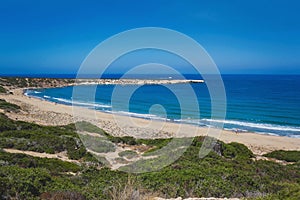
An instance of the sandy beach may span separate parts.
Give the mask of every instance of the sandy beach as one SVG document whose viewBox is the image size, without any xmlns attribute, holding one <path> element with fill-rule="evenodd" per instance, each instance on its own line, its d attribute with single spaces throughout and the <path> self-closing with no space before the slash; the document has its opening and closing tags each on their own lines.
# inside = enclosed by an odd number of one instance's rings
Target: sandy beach
<svg viewBox="0 0 300 200">
<path fill-rule="evenodd" d="M 300 138 L 293 138 L 252 133 L 241 133 L 237 134 L 231 131 L 214 129 L 213 128 L 197 127 L 192 125 L 169 122 L 146 120 L 148 119 L 135 118 L 111 114 L 80 107 L 75 107 L 64 105 L 26 96 L 23 93 L 23 89 L 14 89 L 11 94 L 6 94 L 0 95 L 0 98 L 12 103 L 19 105 L 23 109 L 18 113 L 6 113 L 6 115 L 15 120 L 20 120 L 30 122 L 34 122 L 43 125 L 64 125 L 78 121 L 87 121 L 92 123 L 103 129 L 114 136 L 122 136 L 129 135 L 138 138 L 164 138 L 173 137 L 196 136 L 194 135 L 204 136 L 208 134 L 214 136 L 227 143 L 232 142 L 237 142 L 245 144 L 249 148 L 257 155 L 259 155 L 276 150 L 300 150 Z"/>
</svg>

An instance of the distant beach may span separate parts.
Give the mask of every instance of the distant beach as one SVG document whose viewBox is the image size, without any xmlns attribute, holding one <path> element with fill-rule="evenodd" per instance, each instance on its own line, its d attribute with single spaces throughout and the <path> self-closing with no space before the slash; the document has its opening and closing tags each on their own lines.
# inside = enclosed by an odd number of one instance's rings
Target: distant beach
<svg viewBox="0 0 300 200">
<path fill-rule="evenodd" d="M 114 115 L 98 111 L 95 112 L 89 109 L 80 107 L 76 108 L 82 111 L 82 117 L 73 119 L 73 109 L 71 106 L 60 104 L 26 96 L 23 93 L 23 89 L 13 89 L 11 94 L 0 95 L 0 98 L 12 103 L 14 103 L 21 106 L 23 111 L 19 113 L 6 113 L 10 118 L 20 120 L 46 125 L 65 125 L 77 121 L 81 121 L 83 120 L 88 121 L 96 125 L 115 136 L 124 136 L 125 134 L 114 121 Z M 219 139 L 225 142 L 238 142 L 244 144 L 252 150 L 255 154 L 259 155 L 276 150 L 300 150 L 300 138 L 295 138 L 283 137 L 250 133 L 241 133 L 237 134 L 233 131 L 222 130 Z M 190 130 L 189 133 L 195 133 L 203 136 L 207 135 L 208 127 L 199 127 L 191 125 L 168 122 L 152 121 L 150 129 L 145 128 L 130 130 L 132 136 L 138 138 L 166 138 L 173 137 L 176 130 L 178 130 L 179 126 L 184 126 L 185 130 Z M 145 125 L 149 124 L 149 120 L 125 116 L 118 116 L 124 121 L 132 120 L 138 124 Z M 185 135 L 181 135 L 182 137 L 187 136 L 192 136 L 187 133 Z M 154 127 L 159 127 L 156 131 Z M 93 117 L 96 112 L 96 118 Z"/>
<path fill-rule="evenodd" d="M 33 88 L 25 91 L 26 95 L 65 105 L 74 105 L 98 110 L 99 111 L 140 118 L 190 124 L 203 127 L 221 127 L 222 122 L 224 130 L 229 130 L 241 133 L 249 132 L 298 138 L 300 137 L 300 109 L 299 111 L 300 94 L 296 87 L 300 84 L 300 77 L 296 76 L 272 76 L 268 75 L 264 76 L 257 75 L 223 75 L 226 93 L 226 118 L 211 117 L 212 109 L 210 93 L 207 88 L 207 84 L 202 81 L 190 75 L 188 80 L 162 79 L 156 80 L 146 79 L 82 79 L 66 84 L 60 84 L 49 89 L 47 85 L 40 88 Z M 126 104 L 124 98 L 133 91 L 136 89 Z M 73 88 L 80 92 L 79 96 L 73 96 Z M 161 105 L 165 110 L 156 108 L 152 109 L 152 105 Z M 119 91 L 121 96 L 117 97 L 115 91 Z M 95 97 L 87 95 L 95 93 Z M 201 111 L 199 116 L 198 108 Z"/>
</svg>

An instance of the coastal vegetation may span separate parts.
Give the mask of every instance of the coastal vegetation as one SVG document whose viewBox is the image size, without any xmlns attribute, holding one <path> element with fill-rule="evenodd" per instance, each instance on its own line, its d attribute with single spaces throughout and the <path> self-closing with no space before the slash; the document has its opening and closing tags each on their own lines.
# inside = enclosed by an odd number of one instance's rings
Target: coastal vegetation
<svg viewBox="0 0 300 200">
<path fill-rule="evenodd" d="M 48 170 L 52 175 L 57 175 L 66 172 L 74 172 L 74 173 L 78 172 L 82 170 L 82 167 L 74 163 L 62 161 L 58 159 L 53 158 L 43 158 L 35 157 L 23 154 L 15 154 L 9 153 L 2 151 L 0 151 L 0 156 L 1 166 L 17 166 L 23 168 L 44 168 Z"/>
<path fill-rule="evenodd" d="M 133 158 L 137 156 L 137 153 L 135 151 L 127 150 L 125 151 L 123 151 L 118 154 L 120 157 L 125 157 L 129 159 Z"/>
<path fill-rule="evenodd" d="M 277 150 L 275 151 L 274 151 L 264 155 L 265 157 L 274 158 L 279 160 L 283 160 L 289 162 L 299 162 L 300 160 L 300 151 L 287 151 L 281 150 Z"/>
<path fill-rule="evenodd" d="M 7 93 L 7 91 L 4 87 L 0 86 L 0 93 Z"/>
<path fill-rule="evenodd" d="M 299 152 L 281 152 L 276 151 L 266 155 L 278 159 L 292 161 L 292 164 L 284 165 L 272 161 L 260 160 L 256 161 L 252 159 L 255 155 L 243 144 L 235 143 L 228 144 L 218 141 L 215 149 L 204 158 L 200 159 L 198 153 L 203 141 L 203 137 L 195 137 L 192 143 L 178 160 L 159 171 L 140 174 L 130 174 L 109 169 L 105 160 L 96 159 L 89 153 L 76 132 L 76 128 L 81 131 L 100 134 L 96 143 L 89 141 L 92 147 L 98 148 L 96 144 L 98 142 L 103 142 L 102 137 L 110 144 L 124 144 L 137 147 L 139 145 L 146 146 L 148 150 L 143 153 L 147 154 L 152 153 L 169 143 L 172 139 L 137 139 L 130 137 L 114 137 L 95 126 L 86 122 L 64 126 L 42 126 L 32 123 L 12 120 L 1 113 L 0 118 L 0 147 L 4 150 L 0 151 L 0 189 L 1 199 L 52 199 L 65 199 L 69 197 L 73 199 L 113 199 L 122 194 L 138 195 L 140 199 L 154 195 L 167 198 L 180 197 L 244 197 L 250 199 L 300 199 L 300 173 Z M 15 154 L 6 152 L 7 147 L 27 151 L 43 152 L 52 154 L 64 151 L 71 160 L 78 160 L 78 164 L 52 158 L 39 158 L 22 154 Z M 118 153 L 123 162 L 138 155 L 133 149 Z M 114 151 L 113 145 L 103 151 Z M 151 164 L 151 160 L 143 163 L 146 167 Z"/>
<path fill-rule="evenodd" d="M 2 77 L 1 79 L 0 77 L 0 85 L 3 85 L 0 87 L 0 92 L 1 94 L 1 87 L 3 86 L 11 88 L 19 88 L 38 87 L 56 87 L 60 85 L 66 85 L 74 83 L 74 79 L 62 79 L 42 78 L 29 78 L 9 77 L 5 77 L 7 78 Z"/>
<path fill-rule="evenodd" d="M 12 148 L 21 150 L 34 151 L 43 153 L 57 153 L 65 151 L 70 159 L 81 159 L 87 157 L 91 157 L 82 144 L 75 130 L 74 125 L 53 127 L 49 126 L 40 126 L 36 124 L 19 121 L 15 121 L 10 119 L 3 114 L 0 114 L 0 148 Z"/>
<path fill-rule="evenodd" d="M 20 106 L 18 106 L 18 105 L 7 102 L 5 100 L 1 99 L 0 100 L 0 109 L 1 109 L 7 112 L 18 112 L 20 110 Z"/>
</svg>

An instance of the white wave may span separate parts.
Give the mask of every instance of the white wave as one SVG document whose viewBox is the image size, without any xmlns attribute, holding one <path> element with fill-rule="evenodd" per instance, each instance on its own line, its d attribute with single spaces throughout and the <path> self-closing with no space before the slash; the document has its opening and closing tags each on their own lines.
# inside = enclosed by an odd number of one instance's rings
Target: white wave
<svg viewBox="0 0 300 200">
<path fill-rule="evenodd" d="M 53 97 L 53 99 L 61 102 L 72 104 L 74 102 L 72 100 L 68 100 L 66 99 Z"/>
<path fill-rule="evenodd" d="M 35 94 L 39 94 L 43 92 L 32 90 L 27 89 L 24 94 L 34 93 Z"/>
<path fill-rule="evenodd" d="M 100 104 L 96 103 L 90 103 L 84 102 L 74 101 L 66 99 L 53 97 L 53 99 L 58 101 L 74 105 L 83 106 L 91 107 L 106 108 L 111 108 L 111 106 L 109 105 Z"/>
<path fill-rule="evenodd" d="M 48 99 L 52 99 L 51 98 L 50 96 L 45 95 L 43 97 Z"/>
<path fill-rule="evenodd" d="M 32 96 L 28 94 L 26 95 L 25 93 L 26 96 L 31 97 L 42 100 L 43 102 L 45 99 L 46 98 L 36 96 Z"/>
<path fill-rule="evenodd" d="M 209 122 L 221 123 L 228 124 L 236 125 L 241 126 L 254 128 L 258 128 L 262 129 L 278 131 L 291 131 L 298 132 L 300 131 L 300 127 L 285 126 L 277 125 L 262 123 L 245 122 L 232 120 L 224 120 L 206 119 L 201 119 L 201 120 Z"/>
<path fill-rule="evenodd" d="M 248 132 L 249 130 L 244 129 L 230 128 L 224 128 L 224 130 L 233 131 L 237 131 L 238 129 L 238 132 Z"/>
<path fill-rule="evenodd" d="M 296 138 L 300 138 L 300 135 L 289 135 L 289 137 Z"/>
<path fill-rule="evenodd" d="M 208 124 L 205 124 L 198 119 L 174 119 L 175 122 L 184 123 L 195 125 L 202 126 L 212 127 Z"/>
<path fill-rule="evenodd" d="M 30 96 L 30 95 L 32 92 L 32 90 L 25 90 L 24 93 L 25 96 Z"/>
<path fill-rule="evenodd" d="M 107 112 L 115 114 L 128 116 L 142 118 L 148 119 L 161 120 L 166 121 L 164 120 L 169 120 L 171 119 L 166 119 L 166 118 L 151 114 L 143 114 L 130 112 L 122 111 L 107 111 Z"/>
<path fill-rule="evenodd" d="M 257 131 L 254 133 L 265 135 L 278 136 L 283 136 L 278 134 L 267 132 L 261 132 Z M 290 137 L 290 135 L 287 136 Z"/>
</svg>

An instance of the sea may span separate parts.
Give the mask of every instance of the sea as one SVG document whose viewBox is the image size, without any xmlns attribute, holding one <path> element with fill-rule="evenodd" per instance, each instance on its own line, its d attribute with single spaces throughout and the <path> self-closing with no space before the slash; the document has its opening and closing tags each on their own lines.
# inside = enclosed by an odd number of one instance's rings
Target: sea
<svg viewBox="0 0 300 200">
<path fill-rule="evenodd" d="M 183 109 L 181 101 L 189 102 L 190 95 L 186 90 L 186 84 L 158 85 L 122 85 L 120 97 L 115 95 L 116 87 L 120 92 L 120 86 L 112 85 L 99 85 L 95 86 L 87 85 L 63 87 L 59 88 L 29 89 L 25 91 L 26 95 L 62 104 L 80 106 L 105 112 L 141 118 L 157 120 L 165 120 L 177 123 L 185 123 L 197 126 L 212 126 L 212 122 L 223 123 L 223 128 L 227 130 L 233 130 L 241 133 L 246 132 L 254 132 L 260 134 L 265 134 L 300 138 L 300 75 L 222 75 L 222 79 L 224 84 L 226 95 L 226 115 L 224 119 L 216 119 L 211 117 L 212 102 L 206 83 L 188 83 L 194 92 L 198 104 L 192 103 L 186 103 Z M 85 92 L 81 95 L 81 99 L 78 95 L 74 101 L 73 92 L 74 87 L 80 87 L 80 91 Z M 84 93 L 90 94 L 96 86 L 95 98 L 91 100 L 86 99 Z M 156 78 L 167 79 L 177 79 L 171 75 L 166 75 Z M 188 79 L 199 79 L 198 75 L 184 75 Z M 149 75 L 143 75 L 130 78 L 149 78 Z M 104 78 L 119 78 L 119 75 L 111 75 Z M 75 78 L 66 75 L 53 78 Z M 125 98 L 124 94 L 130 93 L 130 98 Z"/>
</svg>

